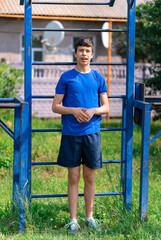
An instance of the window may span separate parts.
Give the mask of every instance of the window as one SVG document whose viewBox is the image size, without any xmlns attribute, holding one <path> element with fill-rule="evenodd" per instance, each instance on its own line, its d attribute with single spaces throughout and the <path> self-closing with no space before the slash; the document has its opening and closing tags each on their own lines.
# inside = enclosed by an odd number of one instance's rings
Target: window
<svg viewBox="0 0 161 240">
<path fill-rule="evenodd" d="M 41 41 L 42 40 L 42 36 L 40 35 L 33 35 L 32 38 L 32 61 L 41 61 L 39 62 L 43 61 L 43 45 Z M 25 39 L 23 34 L 21 37 L 21 61 L 24 61 L 24 53 Z"/>
</svg>

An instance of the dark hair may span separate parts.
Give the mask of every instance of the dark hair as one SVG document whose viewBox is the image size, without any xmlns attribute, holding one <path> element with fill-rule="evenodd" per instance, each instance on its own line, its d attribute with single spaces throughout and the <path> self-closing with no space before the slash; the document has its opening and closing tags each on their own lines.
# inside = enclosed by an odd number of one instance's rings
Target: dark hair
<svg viewBox="0 0 161 240">
<path fill-rule="evenodd" d="M 77 52 L 77 50 L 78 46 L 82 46 L 91 47 L 92 48 L 92 52 L 93 50 L 94 45 L 92 39 L 85 37 L 87 38 L 81 38 L 76 41 L 75 46 L 75 52 Z"/>
</svg>

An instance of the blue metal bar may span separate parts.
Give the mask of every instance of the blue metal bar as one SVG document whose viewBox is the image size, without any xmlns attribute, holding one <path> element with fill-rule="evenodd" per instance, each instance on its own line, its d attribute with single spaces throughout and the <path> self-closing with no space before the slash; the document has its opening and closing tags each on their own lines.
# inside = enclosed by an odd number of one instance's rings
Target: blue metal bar
<svg viewBox="0 0 161 240">
<path fill-rule="evenodd" d="M 155 102 L 153 103 L 157 102 L 161 102 L 161 98 L 157 97 L 145 97 L 145 101 L 148 102 Z"/>
<path fill-rule="evenodd" d="M 142 116 L 142 131 L 141 150 L 141 160 L 140 179 L 140 191 L 139 208 L 139 212 L 141 220 L 146 220 L 147 216 L 148 202 L 148 179 L 149 161 L 149 155 L 150 137 L 150 118 L 151 110 L 151 106 L 150 104 L 148 105 L 144 105 L 144 108 Z"/>
<path fill-rule="evenodd" d="M 150 140 L 150 145 L 155 139 L 156 141 L 156 137 L 157 139 L 161 134 L 161 130 Z"/>
<path fill-rule="evenodd" d="M 132 8 L 133 8 L 134 2 L 134 0 L 131 0 L 129 4 L 129 7 Z"/>
<path fill-rule="evenodd" d="M 0 108 L 14 108 L 12 109 L 16 108 L 20 108 L 21 105 L 20 104 L 8 103 L 1 103 L 0 106 Z"/>
<path fill-rule="evenodd" d="M 32 65 L 75 65 L 78 63 L 74 62 L 32 62 Z M 91 62 L 90 65 L 127 65 L 127 63 L 125 62 Z"/>
<path fill-rule="evenodd" d="M 71 28 L 67 29 L 63 28 L 64 29 L 49 28 L 32 28 L 32 31 L 49 31 L 64 32 L 126 32 L 129 30 L 125 29 L 69 29 Z"/>
<path fill-rule="evenodd" d="M 123 191 L 124 193 L 125 191 L 125 149 L 126 139 L 126 135 L 125 131 L 122 131 L 122 135 L 121 148 L 121 188 Z M 125 128 L 126 126 L 126 99 L 122 99 L 122 128 Z"/>
<path fill-rule="evenodd" d="M 60 132 L 63 130 L 61 129 L 32 129 L 32 132 Z M 126 129 L 124 128 L 101 128 L 100 131 L 126 131 Z"/>
<path fill-rule="evenodd" d="M 144 110 L 144 108 L 146 105 L 149 106 L 149 103 L 143 102 L 145 101 L 134 100 L 134 107 L 138 108 L 139 109 Z M 150 106 L 152 110 L 152 106 L 150 104 Z"/>
<path fill-rule="evenodd" d="M 54 96 L 55 95 L 47 95 L 49 96 L 45 95 L 47 96 L 43 95 L 45 96 L 39 95 L 32 95 L 33 100 L 34 99 L 43 98 L 52 98 L 53 100 Z M 126 98 L 126 95 L 108 95 L 108 98 Z"/>
<path fill-rule="evenodd" d="M 111 2 L 115 1 L 114 0 L 110 0 L 110 2 L 51 2 L 50 1 L 46 2 L 44 1 L 40 2 L 42 1 L 36 1 L 38 2 L 33 1 L 32 4 L 46 4 L 50 5 L 48 4 L 53 5 L 110 5 L 111 7 L 110 3 Z"/>
<path fill-rule="evenodd" d="M 14 102 L 14 98 L 0 98 L 0 102 Z"/>
<path fill-rule="evenodd" d="M 32 88 L 31 84 L 32 80 L 32 8 L 31 1 L 25 0 L 25 60 L 24 65 L 25 69 L 24 76 L 25 78 L 24 83 L 25 81 L 24 87 L 25 103 L 26 101 L 29 105 L 29 117 L 28 136 L 28 172 L 28 176 L 27 176 L 29 184 L 28 188 L 28 192 L 27 196 L 30 206 L 31 196 L 31 147 L 32 142 L 31 137 L 31 133 L 32 113 L 32 97 L 31 99 L 32 92 Z"/>
<path fill-rule="evenodd" d="M 112 7 L 113 7 L 113 6 L 115 2 L 115 0 L 110 0 L 109 6 Z"/>
<path fill-rule="evenodd" d="M 68 197 L 68 194 L 53 194 L 51 195 L 32 195 L 32 198 L 47 198 L 62 197 Z M 123 192 L 110 192 L 108 193 L 95 193 L 95 196 L 100 196 L 115 195 L 123 195 Z M 78 194 L 79 198 L 80 197 L 84 196 L 84 194 Z"/>
<path fill-rule="evenodd" d="M 20 166 L 19 187 L 19 195 L 20 193 L 19 200 L 20 198 L 19 205 L 19 231 L 24 232 L 25 232 L 25 214 L 27 206 L 28 200 L 27 202 L 28 183 L 28 167 L 27 169 L 28 161 L 28 146 L 29 148 L 28 141 L 28 132 L 29 134 L 28 128 L 29 120 L 28 122 L 29 114 L 29 108 L 28 103 L 24 103 L 23 105 L 22 103 L 21 113 L 20 130 L 20 163 L 19 161 Z"/>
<path fill-rule="evenodd" d="M 1 119 L 0 121 L 0 125 L 7 134 L 14 140 L 15 140 L 14 133 Z"/>
<path fill-rule="evenodd" d="M 133 130 L 139 125 L 136 124 L 133 126 Z"/>
<path fill-rule="evenodd" d="M 35 165 L 57 165 L 57 162 L 32 162 L 33 167 Z M 102 161 L 103 164 L 114 163 L 121 163 L 121 161 L 119 160 L 111 160 L 109 161 Z"/>
<path fill-rule="evenodd" d="M 128 24 L 127 45 L 127 59 L 128 65 L 127 65 L 126 86 L 127 104 L 126 125 L 126 134 L 125 155 L 126 162 L 125 167 L 125 205 L 128 210 L 132 209 L 131 208 L 132 196 L 132 175 L 133 155 L 133 109 L 134 89 L 134 58 L 135 38 L 135 7 L 136 1 L 134 1 L 134 6 L 131 10 L 129 7 L 129 3 L 130 1 L 128 0 Z"/>
</svg>

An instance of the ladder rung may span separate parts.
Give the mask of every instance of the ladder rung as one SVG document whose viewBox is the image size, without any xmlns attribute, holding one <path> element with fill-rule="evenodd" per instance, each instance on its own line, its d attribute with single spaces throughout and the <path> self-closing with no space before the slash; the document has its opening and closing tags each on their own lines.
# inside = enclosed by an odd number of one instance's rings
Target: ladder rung
<svg viewBox="0 0 161 240">
<path fill-rule="evenodd" d="M 32 195 L 31 198 L 46 198 L 61 197 L 68 197 L 68 194 L 53 194 L 51 195 Z M 114 195 L 122 195 L 125 193 L 121 192 L 110 192 L 106 193 L 95 193 L 95 196 L 99 196 Z M 84 196 L 84 194 L 78 194 L 79 197 Z"/>
<path fill-rule="evenodd" d="M 34 166 L 37 165 L 41 165 L 39 166 L 44 165 L 57 165 L 57 162 L 32 162 L 33 167 Z M 122 162 L 119 160 L 112 160 L 108 161 L 102 161 L 103 164 L 116 163 L 124 163 L 124 161 Z"/>
<path fill-rule="evenodd" d="M 33 62 L 32 65 L 75 65 L 78 63 L 74 62 Z M 97 65 L 95 66 L 99 65 L 103 65 L 101 66 L 108 65 L 127 65 L 127 63 L 125 62 L 91 62 L 90 65 Z"/>
<path fill-rule="evenodd" d="M 52 31 L 61 32 L 59 31 L 64 32 L 128 32 L 128 30 L 126 29 L 67 29 L 63 28 L 61 29 L 55 28 L 57 29 L 53 28 L 32 28 L 32 31 Z"/>
<path fill-rule="evenodd" d="M 33 1 L 32 4 L 40 4 L 55 5 L 110 5 L 110 2 L 58 2 L 44 1 L 36 1 L 38 2 Z"/>
<path fill-rule="evenodd" d="M 60 132 L 63 130 L 61 129 L 32 129 L 32 132 Z M 101 128 L 100 131 L 126 131 L 126 128 Z"/>
</svg>

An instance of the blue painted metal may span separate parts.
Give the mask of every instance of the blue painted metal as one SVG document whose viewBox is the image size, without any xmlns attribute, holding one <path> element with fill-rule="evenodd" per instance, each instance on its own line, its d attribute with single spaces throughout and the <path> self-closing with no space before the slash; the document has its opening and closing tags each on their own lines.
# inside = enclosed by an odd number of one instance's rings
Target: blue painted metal
<svg viewBox="0 0 161 240">
<path fill-rule="evenodd" d="M 121 148 L 121 188 L 125 194 L 125 150 L 126 146 L 125 148 L 126 140 L 126 132 L 124 131 L 122 131 L 122 135 Z M 125 128 L 126 126 L 126 100 L 124 97 L 122 100 L 122 128 Z"/>
<path fill-rule="evenodd" d="M 69 29 L 71 28 L 67 29 L 63 28 L 64 29 L 52 28 L 32 28 L 32 31 L 49 31 L 64 32 L 126 32 L 129 30 L 125 29 Z"/>
<path fill-rule="evenodd" d="M 14 116 L 14 135 L 15 139 L 14 144 L 14 150 L 13 167 L 13 209 L 14 211 L 16 206 L 17 208 L 19 205 L 19 180 L 20 162 L 21 155 L 20 154 L 20 147 L 21 149 L 20 140 L 21 122 L 21 109 L 15 109 Z"/>
<path fill-rule="evenodd" d="M 161 135 L 161 130 L 150 140 L 150 144 L 155 140 Z"/>
<path fill-rule="evenodd" d="M 57 165 L 57 162 L 32 162 L 32 165 Z M 103 164 L 114 163 L 121 163 L 121 161 L 119 160 L 111 160 L 109 161 L 102 161 Z"/>
<path fill-rule="evenodd" d="M 28 141 L 29 146 L 28 149 L 29 150 L 28 157 L 28 179 L 29 183 L 28 194 L 28 198 L 30 202 L 31 196 L 31 147 L 32 143 L 31 139 L 32 111 L 32 100 L 31 102 L 32 88 L 31 84 L 32 78 L 32 5 L 29 5 L 32 3 L 27 0 L 25 0 L 25 70 L 25 76 L 24 74 L 25 80 L 24 90 L 25 96 L 25 102 L 28 102 L 29 106 L 29 118 L 28 135 L 29 133 L 28 139 L 29 143 Z"/>
<path fill-rule="evenodd" d="M 61 129 L 32 129 L 32 132 L 60 132 L 63 130 Z M 100 128 L 100 131 L 124 131 L 127 129 L 123 128 Z"/>
<path fill-rule="evenodd" d="M 54 96 L 55 95 L 43 95 L 45 96 L 41 95 L 32 95 L 33 100 L 34 99 L 37 98 L 35 99 L 40 98 L 52 98 L 53 100 Z M 126 95 L 108 95 L 108 98 L 126 98 Z"/>
<path fill-rule="evenodd" d="M 0 127 L 2 127 L 5 132 L 14 140 L 15 140 L 14 133 L 1 119 L 0 121 Z"/>
<path fill-rule="evenodd" d="M 20 155 L 21 159 L 20 164 L 20 178 L 19 189 L 20 193 L 19 212 L 19 231 L 24 232 L 25 232 L 25 211 L 27 207 L 27 203 L 28 181 L 28 167 L 27 169 L 28 161 L 28 146 L 29 148 L 28 141 L 28 136 L 29 130 L 28 132 L 29 118 L 29 107 L 27 103 L 23 103 L 21 109 L 21 120 L 20 125 L 21 129 L 20 134 L 20 146 L 21 144 L 20 151 Z"/>
<path fill-rule="evenodd" d="M 132 195 L 132 173 L 133 153 L 133 110 L 134 80 L 134 62 L 135 32 L 135 7 L 136 1 L 134 1 L 134 6 L 131 10 L 129 7 L 129 3 L 130 1 L 128 0 L 128 24 L 127 45 L 127 61 L 128 63 L 127 68 L 127 72 L 126 77 L 127 75 L 126 84 L 127 105 L 126 124 L 126 135 L 125 154 L 125 158 L 126 162 L 125 167 L 125 204 L 126 208 L 130 210 L 131 209 Z"/>
<path fill-rule="evenodd" d="M 53 194 L 51 195 L 32 195 L 32 198 L 47 198 L 62 197 L 68 197 L 68 194 Z M 107 193 L 95 193 L 95 196 L 100 196 L 115 195 L 123 195 L 123 193 L 121 192 L 111 192 Z M 78 194 L 79 197 L 84 196 L 84 194 Z"/>
<path fill-rule="evenodd" d="M 149 160 L 149 155 L 150 137 L 150 121 L 151 105 L 149 104 L 145 105 L 144 104 L 144 108 L 142 116 L 142 131 L 141 150 L 141 161 L 140 180 L 140 195 L 139 208 L 139 212 L 141 220 L 146 220 L 147 216 L 148 204 L 148 178 Z"/>
<path fill-rule="evenodd" d="M 24 5 L 24 0 L 20 0 L 20 5 Z"/>
<path fill-rule="evenodd" d="M 63 2 L 59 1 L 61 2 L 43 1 L 33 1 L 32 4 L 48 4 L 53 5 L 51 4 L 60 5 L 110 5 L 110 3 L 111 2 L 111 3 L 112 5 L 112 2 L 116 1 L 114 0 L 110 0 L 110 1 L 110 2 L 69 2 L 70 1 Z"/>
<path fill-rule="evenodd" d="M 0 108 L 14 108 L 12 109 L 16 108 L 19 108 L 20 106 L 20 104 L 8 103 L 1 103 L 0 106 Z"/>
<path fill-rule="evenodd" d="M 129 7 L 132 8 L 133 8 L 134 4 L 134 0 L 130 0 Z"/>
<path fill-rule="evenodd" d="M 113 7 L 113 6 L 115 2 L 115 0 L 110 0 L 109 6 L 112 7 Z"/>
<path fill-rule="evenodd" d="M 14 102 L 14 98 L 0 98 L 0 102 Z"/>
<path fill-rule="evenodd" d="M 76 65 L 76 62 L 32 62 L 32 65 Z M 105 65 L 127 65 L 127 63 L 125 62 L 91 62 L 91 65 L 102 65 L 100 66 Z"/>
</svg>

